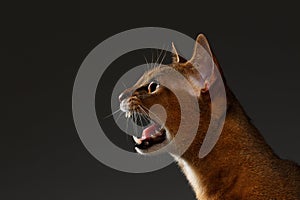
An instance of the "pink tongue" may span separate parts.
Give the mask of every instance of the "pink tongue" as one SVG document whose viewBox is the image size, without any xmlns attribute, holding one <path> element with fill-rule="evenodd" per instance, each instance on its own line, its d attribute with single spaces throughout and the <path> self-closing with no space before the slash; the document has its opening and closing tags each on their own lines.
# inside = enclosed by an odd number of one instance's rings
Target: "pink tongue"
<svg viewBox="0 0 300 200">
<path fill-rule="evenodd" d="M 151 135 L 155 134 L 156 130 L 160 127 L 159 126 L 158 124 L 153 124 L 151 125 L 145 129 L 143 130 L 142 137 L 141 139 L 145 139 L 151 137 Z"/>
</svg>

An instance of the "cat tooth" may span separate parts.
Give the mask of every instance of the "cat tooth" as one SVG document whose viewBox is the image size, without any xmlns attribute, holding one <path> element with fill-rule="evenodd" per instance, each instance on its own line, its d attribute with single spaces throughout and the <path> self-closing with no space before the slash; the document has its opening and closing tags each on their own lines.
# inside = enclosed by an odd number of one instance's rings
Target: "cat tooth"
<svg viewBox="0 0 300 200">
<path fill-rule="evenodd" d="M 138 139 L 137 137 L 133 136 L 133 138 L 135 142 L 135 143 L 140 144 L 142 143 L 142 140 Z"/>
<path fill-rule="evenodd" d="M 128 118 L 130 118 L 132 114 L 130 111 L 129 111 L 125 113 L 125 117 Z"/>
<path fill-rule="evenodd" d="M 162 133 L 161 132 L 157 132 L 156 135 L 158 136 L 162 136 Z"/>
</svg>

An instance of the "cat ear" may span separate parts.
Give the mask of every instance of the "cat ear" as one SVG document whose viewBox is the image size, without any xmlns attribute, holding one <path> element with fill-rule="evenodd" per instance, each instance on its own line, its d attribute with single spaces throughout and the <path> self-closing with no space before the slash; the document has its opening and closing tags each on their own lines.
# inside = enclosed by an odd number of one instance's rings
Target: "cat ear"
<svg viewBox="0 0 300 200">
<path fill-rule="evenodd" d="M 205 92 L 209 90 L 209 87 L 213 84 L 214 80 L 213 75 L 214 77 L 214 72 L 215 66 L 212 52 L 209 45 L 208 41 L 204 35 L 203 34 L 199 34 L 196 41 L 192 58 L 189 61 L 193 66 L 199 73 L 200 77 L 199 75 L 196 79 L 194 76 L 193 81 L 194 82 L 198 83 L 196 84 L 201 87 L 201 92 Z"/>
<path fill-rule="evenodd" d="M 187 61 L 187 60 L 180 56 L 177 51 L 173 42 L 172 43 L 172 59 L 173 63 L 183 63 Z"/>
<path fill-rule="evenodd" d="M 178 53 L 173 42 L 172 43 L 172 57 L 173 63 L 178 63 L 180 60 Z"/>
</svg>

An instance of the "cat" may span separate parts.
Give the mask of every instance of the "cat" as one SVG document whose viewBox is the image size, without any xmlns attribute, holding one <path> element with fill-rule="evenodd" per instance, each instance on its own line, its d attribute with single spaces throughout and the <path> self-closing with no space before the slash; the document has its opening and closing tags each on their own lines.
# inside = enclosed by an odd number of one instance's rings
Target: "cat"
<svg viewBox="0 0 300 200">
<path fill-rule="evenodd" d="M 201 34 L 197 37 L 192 59 L 186 60 L 178 54 L 173 44 L 173 62 L 166 67 L 162 66 L 151 69 L 142 76 L 133 87 L 126 89 L 119 97 L 121 110 L 126 113 L 126 117 L 131 118 L 138 124 L 142 123 L 151 124 L 143 130 L 142 137 L 132 136 L 136 144 L 135 148 L 138 153 L 146 155 L 164 147 L 176 136 L 181 120 L 181 112 L 178 100 L 172 90 L 180 90 L 184 96 L 186 101 L 196 97 L 201 113 L 201 118 L 197 117 L 197 110 L 192 106 L 186 107 L 188 114 L 188 120 L 191 124 L 199 120 L 199 126 L 194 139 L 191 144 L 181 156 L 171 153 L 186 176 L 195 193 L 197 200 L 232 200 L 236 199 L 249 200 L 300 200 L 300 166 L 291 161 L 280 159 L 272 150 L 248 117 L 237 99 L 227 85 L 219 64 L 211 49 L 205 35 Z M 226 113 L 219 113 L 226 115 L 224 125 L 220 136 L 216 144 L 209 154 L 202 158 L 199 157 L 199 151 L 205 137 L 211 118 L 211 99 L 209 94 L 212 89 L 218 90 L 221 80 L 225 87 L 227 102 Z M 163 106 L 167 116 L 163 125 L 159 123 L 159 112 L 151 116 L 149 109 L 156 104 Z M 178 72 L 191 84 L 192 88 L 182 87 L 183 79 L 173 80 L 167 78 L 173 69 Z M 204 61 L 211 61 L 215 63 L 216 69 L 201 71 L 200 64 Z M 218 70 L 221 74 L 223 80 L 215 76 L 214 70 Z M 163 81 L 168 80 L 173 89 L 164 86 Z M 188 137 L 190 128 L 186 125 L 184 134 Z M 184 139 L 175 142 L 177 147 L 184 143 Z M 143 122 L 139 121 L 136 116 L 140 116 Z"/>
</svg>

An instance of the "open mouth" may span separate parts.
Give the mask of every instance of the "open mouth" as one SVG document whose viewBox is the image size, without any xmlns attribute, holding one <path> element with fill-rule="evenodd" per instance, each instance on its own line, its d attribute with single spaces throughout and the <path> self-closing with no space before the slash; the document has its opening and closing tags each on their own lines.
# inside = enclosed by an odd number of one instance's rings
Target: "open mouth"
<svg viewBox="0 0 300 200">
<path fill-rule="evenodd" d="M 127 112 L 126 114 L 125 112 L 125 117 L 130 118 L 132 119 L 134 123 L 140 126 L 144 126 L 147 128 L 143 129 L 142 134 L 140 138 L 133 136 L 133 140 L 135 141 L 135 147 L 139 148 L 140 149 L 147 149 L 157 144 L 159 144 L 165 141 L 166 137 L 166 131 L 163 126 L 156 122 L 147 115 L 136 112 L 135 112 L 134 116 L 131 112 Z"/>
</svg>

